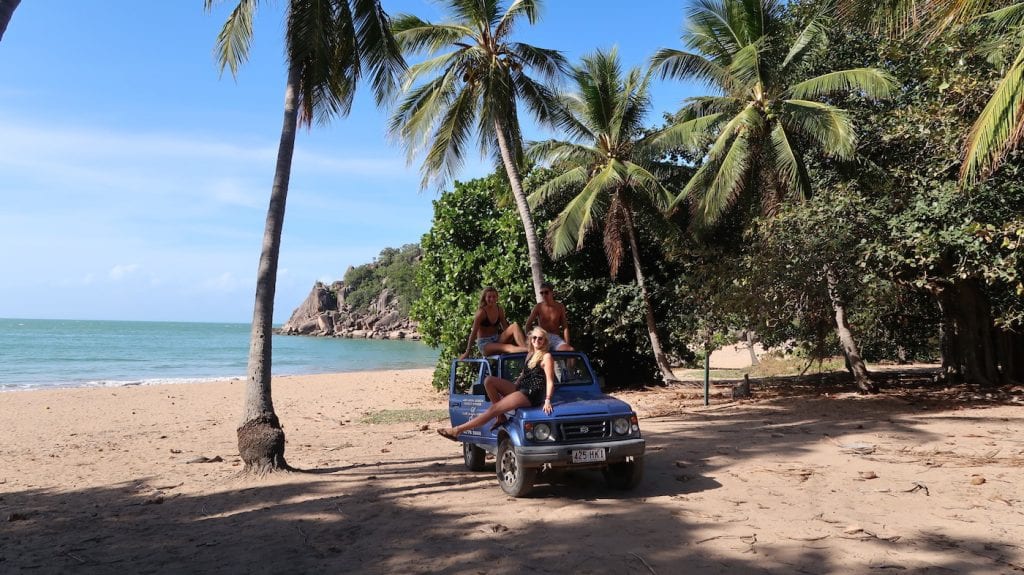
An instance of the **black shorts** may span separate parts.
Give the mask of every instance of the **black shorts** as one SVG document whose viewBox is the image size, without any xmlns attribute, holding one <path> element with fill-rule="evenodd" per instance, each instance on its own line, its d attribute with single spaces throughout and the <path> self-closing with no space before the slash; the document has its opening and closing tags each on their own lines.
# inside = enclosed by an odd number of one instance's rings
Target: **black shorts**
<svg viewBox="0 0 1024 575">
<path fill-rule="evenodd" d="M 526 395 L 529 400 L 532 407 L 538 407 L 544 404 L 545 396 L 545 390 L 542 386 L 531 390 L 529 389 L 518 388 L 519 391 Z"/>
</svg>

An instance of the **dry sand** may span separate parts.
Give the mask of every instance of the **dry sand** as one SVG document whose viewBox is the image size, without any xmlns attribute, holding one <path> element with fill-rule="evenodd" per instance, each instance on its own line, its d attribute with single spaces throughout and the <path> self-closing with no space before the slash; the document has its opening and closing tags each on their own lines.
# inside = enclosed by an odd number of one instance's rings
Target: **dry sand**
<svg viewBox="0 0 1024 575">
<path fill-rule="evenodd" d="M 275 407 L 287 431 L 287 461 L 304 471 L 257 479 L 240 477 L 235 435 L 243 381 L 188 385 L 0 393 L 0 573 L 640 573 L 883 573 L 988 574 L 1024 572 L 1024 416 L 1017 387 L 991 398 L 958 390 L 919 389 L 913 376 L 874 397 L 860 397 L 840 387 L 754 383 L 755 398 L 733 402 L 720 386 L 710 406 L 704 408 L 696 388 L 680 386 L 618 394 L 637 408 L 648 444 L 645 481 L 633 492 L 608 490 L 597 471 L 557 474 L 527 499 L 511 499 L 500 491 L 492 472 L 466 471 L 458 447 L 435 434 L 447 401 L 429 388 L 430 370 L 277 378 L 274 383 Z M 416 410 L 413 422 L 368 423 L 367 414 L 397 414 L 389 410 Z"/>
</svg>

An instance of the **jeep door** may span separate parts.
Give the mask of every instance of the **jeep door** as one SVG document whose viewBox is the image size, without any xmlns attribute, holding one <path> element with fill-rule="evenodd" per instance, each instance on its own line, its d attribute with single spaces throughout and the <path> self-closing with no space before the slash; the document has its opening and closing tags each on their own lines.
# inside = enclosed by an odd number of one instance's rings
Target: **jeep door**
<svg viewBox="0 0 1024 575">
<path fill-rule="evenodd" d="M 490 404 L 485 392 L 484 383 L 485 378 L 491 374 L 491 367 L 488 361 L 484 359 L 453 360 L 450 377 L 449 412 L 452 427 L 466 422 L 489 408 Z M 462 436 L 481 436 L 481 429 L 466 431 Z"/>
</svg>

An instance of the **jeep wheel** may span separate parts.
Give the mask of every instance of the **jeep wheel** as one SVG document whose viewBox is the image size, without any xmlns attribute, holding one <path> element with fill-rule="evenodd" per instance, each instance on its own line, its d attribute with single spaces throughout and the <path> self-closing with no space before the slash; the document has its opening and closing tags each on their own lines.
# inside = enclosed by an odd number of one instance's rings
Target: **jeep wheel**
<svg viewBox="0 0 1024 575">
<path fill-rule="evenodd" d="M 643 475 L 643 463 L 641 458 L 631 461 L 611 464 L 601 470 L 608 486 L 614 489 L 623 490 L 629 490 L 634 488 L 641 482 Z"/>
<path fill-rule="evenodd" d="M 465 466 L 471 471 L 478 472 L 483 471 L 485 467 L 486 451 L 472 443 L 464 442 L 463 447 Z"/>
<path fill-rule="evenodd" d="M 496 458 L 496 471 L 499 484 L 506 493 L 514 497 L 521 497 L 525 495 L 531 490 L 536 473 L 536 469 L 528 469 L 523 467 L 520 460 L 516 454 L 513 446 L 509 440 L 505 438 L 499 445 Z"/>
</svg>

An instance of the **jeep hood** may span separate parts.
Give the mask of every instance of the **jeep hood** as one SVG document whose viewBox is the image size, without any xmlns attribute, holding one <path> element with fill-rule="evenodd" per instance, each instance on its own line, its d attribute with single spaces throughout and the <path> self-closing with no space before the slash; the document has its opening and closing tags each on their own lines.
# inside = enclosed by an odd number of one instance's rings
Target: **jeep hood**
<svg viewBox="0 0 1024 575">
<path fill-rule="evenodd" d="M 559 392 L 555 396 L 553 405 L 555 417 L 598 416 L 619 414 L 624 415 L 632 413 L 632 409 L 626 402 L 607 395 L 579 394 Z M 551 418 L 539 408 L 529 408 L 531 418 Z"/>
</svg>

